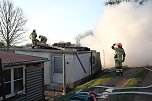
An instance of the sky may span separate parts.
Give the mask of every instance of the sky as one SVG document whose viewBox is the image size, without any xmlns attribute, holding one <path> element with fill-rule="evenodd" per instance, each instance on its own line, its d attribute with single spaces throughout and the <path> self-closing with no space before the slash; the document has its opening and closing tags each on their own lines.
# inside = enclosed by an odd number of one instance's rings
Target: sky
<svg viewBox="0 0 152 101">
<path fill-rule="evenodd" d="M 25 43 L 30 43 L 31 41 L 29 38 L 29 36 L 33 29 L 36 29 L 38 35 L 43 35 L 47 37 L 48 39 L 48 44 L 52 44 L 54 43 L 63 41 L 64 42 L 70 42 L 75 43 L 75 38 L 78 34 L 82 34 L 86 32 L 88 30 L 93 30 L 95 26 L 99 19 L 102 15 L 104 4 L 104 0 L 10 0 L 13 2 L 14 6 L 14 7 L 18 7 L 22 9 L 26 18 L 28 19 L 26 26 L 27 30 L 26 36 L 27 42 Z"/>
<path fill-rule="evenodd" d="M 81 42 L 82 45 L 88 47 L 92 50 L 96 50 L 100 52 L 102 65 L 105 67 L 114 67 L 114 61 L 113 57 L 115 52 L 110 47 L 115 43 L 122 43 L 124 49 L 126 53 L 126 58 L 123 64 L 124 65 L 133 67 L 138 66 L 143 66 L 152 65 L 152 49 L 151 45 L 152 41 L 152 32 L 151 28 L 152 24 L 152 11 L 151 13 L 152 6 L 152 2 L 150 3 L 151 0 L 143 5 L 142 6 L 137 3 L 127 3 L 125 2 L 118 5 L 110 6 L 104 6 L 104 0 L 42 0 L 13 0 L 14 6 L 19 7 L 24 11 L 24 14 L 28 20 L 26 25 L 28 32 L 26 33 L 27 43 L 31 43 L 29 36 L 33 29 L 36 29 L 38 35 L 45 35 L 48 39 L 48 44 L 52 44 L 58 42 L 70 42 L 75 43 L 75 37 L 80 34 L 82 34 L 89 30 L 93 30 L 94 34 L 95 35 L 84 38 Z"/>
</svg>

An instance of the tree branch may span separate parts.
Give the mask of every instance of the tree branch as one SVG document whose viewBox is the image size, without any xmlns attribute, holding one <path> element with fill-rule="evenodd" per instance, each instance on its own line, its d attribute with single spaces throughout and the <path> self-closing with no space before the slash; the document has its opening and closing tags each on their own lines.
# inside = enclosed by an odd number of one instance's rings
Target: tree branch
<svg viewBox="0 0 152 101">
<path fill-rule="evenodd" d="M 4 39 L 4 41 L 7 46 L 8 49 L 11 45 L 20 41 L 21 42 L 20 40 L 24 40 L 21 38 L 24 33 L 26 33 L 26 29 L 25 31 L 24 27 L 27 21 L 23 15 L 22 9 L 18 8 L 15 8 L 14 10 L 13 3 L 8 0 L 5 1 L 6 0 L 3 0 L 3 2 L 0 3 L 0 25 L 1 23 L 0 28 L 0 35 L 2 39 L 3 41 Z"/>
</svg>

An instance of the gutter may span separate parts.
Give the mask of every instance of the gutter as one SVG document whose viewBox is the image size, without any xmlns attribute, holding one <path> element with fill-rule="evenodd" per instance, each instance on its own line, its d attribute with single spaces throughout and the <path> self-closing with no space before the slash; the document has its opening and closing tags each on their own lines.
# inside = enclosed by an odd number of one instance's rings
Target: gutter
<svg viewBox="0 0 152 101">
<path fill-rule="evenodd" d="M 4 67 L 5 66 L 11 66 L 22 65 L 20 64 L 24 65 L 34 63 L 44 62 L 49 61 L 51 60 L 46 59 L 44 60 L 40 60 L 28 61 L 19 62 L 9 63 L 2 63 Z"/>
</svg>

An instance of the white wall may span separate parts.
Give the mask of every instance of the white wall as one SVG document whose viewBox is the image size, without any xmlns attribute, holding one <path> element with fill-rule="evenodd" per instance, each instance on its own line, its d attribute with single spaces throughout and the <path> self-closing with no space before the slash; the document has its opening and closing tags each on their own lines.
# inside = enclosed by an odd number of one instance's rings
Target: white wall
<svg viewBox="0 0 152 101">
<path fill-rule="evenodd" d="M 70 52 L 72 53 L 65 53 L 65 68 L 66 72 L 65 70 L 66 75 L 65 76 L 67 85 L 68 84 L 69 84 L 73 85 L 73 82 L 77 81 L 90 75 L 91 75 L 91 65 L 90 60 L 91 56 L 91 52 L 79 52 L 78 54 L 78 58 L 79 56 L 80 60 L 82 63 L 86 71 L 86 74 L 84 71 L 77 57 L 75 52 Z M 52 51 L 47 51 L 49 52 L 43 51 L 29 51 L 19 50 L 15 50 L 16 53 L 24 54 L 29 55 L 43 57 L 48 58 L 50 61 L 44 63 L 44 79 L 45 85 L 49 84 L 49 83 L 53 82 L 54 79 L 58 80 L 59 79 L 60 81 L 63 80 L 63 75 L 61 72 L 60 75 L 55 75 L 54 72 L 54 64 L 53 57 L 56 56 L 63 56 L 63 53 L 62 52 Z M 96 67 L 96 63 L 95 65 L 92 67 Z M 53 77 L 56 77 L 56 76 L 58 77 L 53 79 Z"/>
<path fill-rule="evenodd" d="M 66 83 L 71 84 L 73 83 L 74 79 L 74 71 L 75 73 L 74 68 L 74 58 L 73 54 L 66 54 L 65 57 L 65 72 L 66 70 L 65 74 L 66 73 L 65 77 L 66 79 Z"/>
<path fill-rule="evenodd" d="M 90 61 L 91 53 L 84 53 L 82 54 L 78 54 L 78 56 L 80 59 L 80 60 L 82 63 L 86 72 L 86 74 L 84 71 L 76 55 L 74 55 L 74 63 L 73 67 L 74 75 L 73 73 L 74 79 L 74 81 L 76 81 L 88 76 L 91 74 L 91 68 Z"/>
</svg>

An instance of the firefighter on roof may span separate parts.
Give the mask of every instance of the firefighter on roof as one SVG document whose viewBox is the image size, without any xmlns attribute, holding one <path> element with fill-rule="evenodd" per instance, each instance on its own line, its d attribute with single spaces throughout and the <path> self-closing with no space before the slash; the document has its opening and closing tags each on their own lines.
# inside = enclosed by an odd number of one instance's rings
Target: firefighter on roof
<svg viewBox="0 0 152 101">
<path fill-rule="evenodd" d="M 34 48 L 39 40 L 37 38 L 36 40 L 37 34 L 35 28 L 32 33 L 29 35 L 31 36 L 29 36 L 32 41 L 32 48 Z"/>
<path fill-rule="evenodd" d="M 126 61 L 125 60 L 125 56 L 126 56 L 124 49 L 122 48 L 122 44 L 120 43 L 116 43 L 118 44 L 113 44 L 112 47 L 113 50 L 115 50 L 115 57 L 114 55 L 115 63 L 116 71 L 117 75 L 118 75 L 122 76 L 123 74 L 122 62 Z"/>
<path fill-rule="evenodd" d="M 40 41 L 41 42 L 45 44 L 46 44 L 47 40 L 48 39 L 44 36 L 40 35 L 39 37 Z"/>
</svg>

